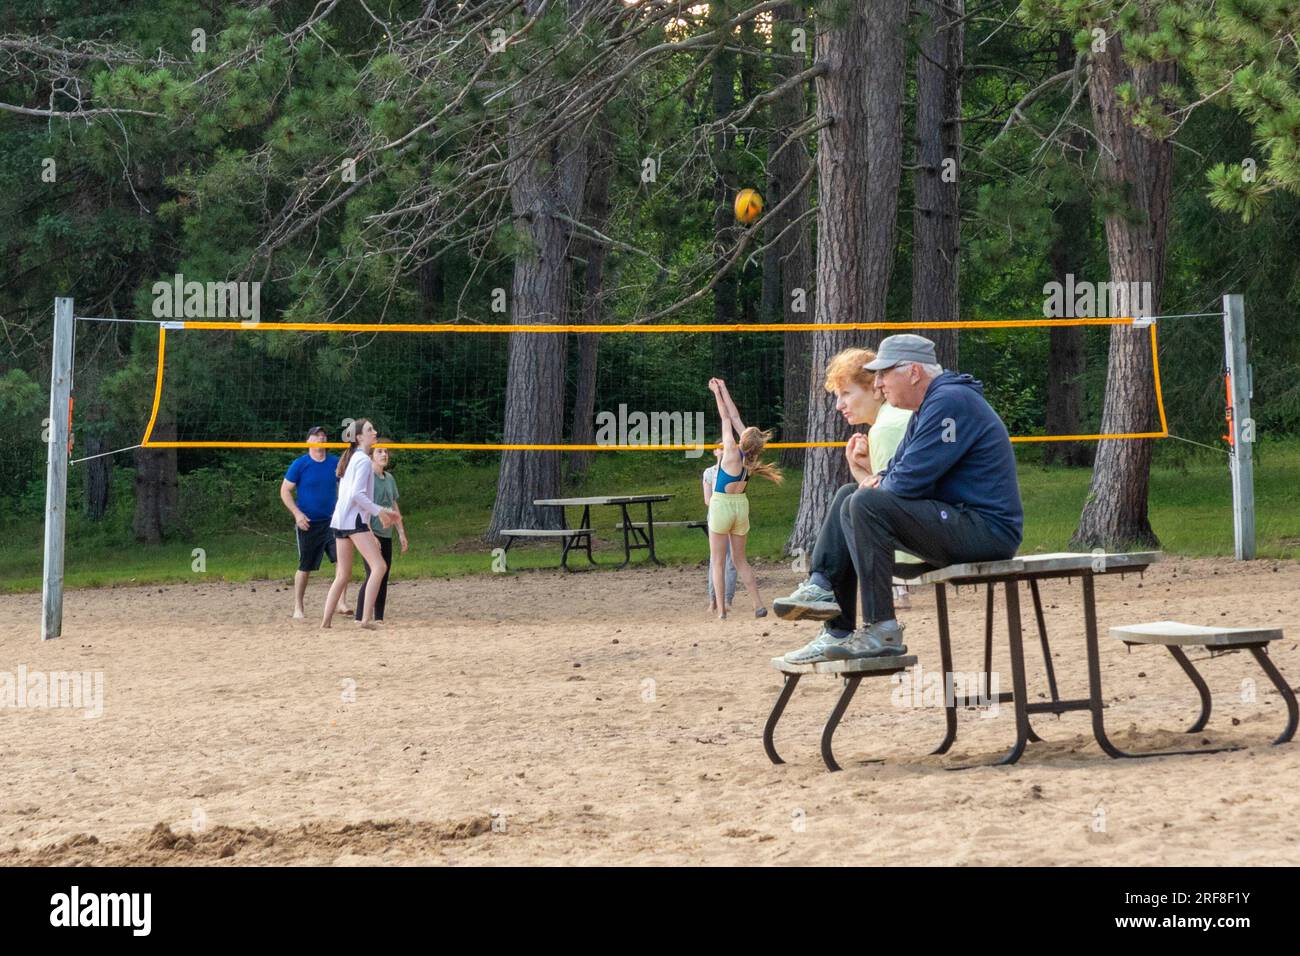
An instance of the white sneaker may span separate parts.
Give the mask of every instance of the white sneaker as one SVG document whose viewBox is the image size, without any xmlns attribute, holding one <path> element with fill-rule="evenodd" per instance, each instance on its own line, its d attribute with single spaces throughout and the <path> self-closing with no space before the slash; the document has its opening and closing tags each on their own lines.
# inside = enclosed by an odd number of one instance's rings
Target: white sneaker
<svg viewBox="0 0 1300 956">
<path fill-rule="evenodd" d="M 787 663 L 802 664 L 817 663 L 833 659 L 827 653 L 829 648 L 834 654 L 841 646 L 846 645 L 851 641 L 853 635 L 846 635 L 842 637 L 837 637 L 831 633 L 828 625 L 824 624 L 821 630 L 815 638 L 802 648 L 786 653 L 783 658 Z"/>
<path fill-rule="evenodd" d="M 820 587 L 810 581 L 804 581 L 790 596 L 774 600 L 772 607 L 778 617 L 788 620 L 797 620 L 807 618 L 815 620 L 830 620 L 839 616 L 840 610 L 833 592 Z"/>
<path fill-rule="evenodd" d="M 826 649 L 827 659 L 851 659 L 900 656 L 906 653 L 907 647 L 902 641 L 904 626 L 895 621 L 875 623 L 857 630 L 845 641 L 829 645 Z"/>
</svg>

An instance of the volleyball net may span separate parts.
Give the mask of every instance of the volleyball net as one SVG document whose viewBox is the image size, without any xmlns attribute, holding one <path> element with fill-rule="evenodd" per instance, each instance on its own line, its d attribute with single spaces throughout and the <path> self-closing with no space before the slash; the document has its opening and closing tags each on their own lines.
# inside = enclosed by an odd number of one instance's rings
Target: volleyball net
<svg viewBox="0 0 1300 956">
<path fill-rule="evenodd" d="M 984 381 L 986 396 L 1019 443 L 1159 438 L 1169 435 L 1160 376 L 1156 323 L 1127 317 L 974 320 L 913 326 L 900 323 L 816 323 L 643 325 L 379 324 L 174 321 L 158 323 L 157 364 L 152 400 L 139 444 L 151 448 L 298 448 L 312 426 L 323 426 L 332 440 L 350 418 L 370 418 L 392 448 L 427 450 L 677 450 L 715 444 L 720 426 L 707 379 L 723 377 L 745 420 L 775 431 L 772 449 L 832 446 L 841 442 L 798 440 L 807 408 L 791 408 L 787 359 L 810 356 L 813 335 L 827 334 L 873 349 L 886 334 L 961 329 L 961 369 Z M 1099 422 L 1109 327 L 1126 326 L 1149 338 L 1157 418 L 1146 432 L 1047 434 L 1045 416 L 1048 332 L 1064 326 L 1094 327 L 1093 385 L 1086 390 L 1084 421 Z M 535 401 L 563 403 L 563 435 L 505 441 L 511 335 L 523 354 L 561 348 L 563 372 L 535 383 Z M 574 431 L 574 403 L 580 388 L 589 393 L 591 428 Z M 811 379 L 794 400 L 819 400 L 824 369 L 806 369 Z"/>
</svg>

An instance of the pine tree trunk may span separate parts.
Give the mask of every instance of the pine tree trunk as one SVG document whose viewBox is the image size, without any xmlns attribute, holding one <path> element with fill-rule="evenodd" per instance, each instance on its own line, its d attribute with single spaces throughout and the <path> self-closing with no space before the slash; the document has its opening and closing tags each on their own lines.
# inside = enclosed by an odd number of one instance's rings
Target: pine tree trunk
<svg viewBox="0 0 1300 956">
<path fill-rule="evenodd" d="M 443 282 L 441 264 L 434 259 L 421 264 L 417 271 L 417 284 L 420 321 L 426 324 L 437 323 L 443 296 Z"/>
<path fill-rule="evenodd" d="M 963 62 L 963 0 L 916 0 L 922 26 L 916 70 L 916 167 L 914 183 L 912 316 L 917 325 L 929 322 L 956 322 L 959 317 L 958 276 L 959 248 L 959 176 L 961 140 L 961 78 Z M 925 332 L 935 343 L 940 364 L 949 369 L 958 369 L 958 334 L 956 329 Z"/>
<path fill-rule="evenodd" d="M 1050 435 L 1081 434 L 1083 429 L 1084 375 L 1086 368 L 1085 331 L 1083 327 L 1062 327 L 1050 329 L 1046 414 L 1046 432 Z M 1092 214 L 1091 201 L 1086 189 L 1081 188 L 1057 205 L 1053 213 L 1055 234 L 1050 252 L 1054 280 L 1064 287 L 1067 275 L 1082 276 L 1086 259 L 1087 244 L 1081 238 L 1088 235 Z M 1044 463 L 1086 468 L 1092 464 L 1094 446 L 1087 442 L 1048 442 L 1044 450 Z M 1057 71 L 1068 70 L 1076 58 L 1071 33 L 1062 31 L 1058 42 Z M 1087 146 L 1084 134 L 1076 130 L 1065 137 L 1069 145 L 1083 152 Z"/>
<path fill-rule="evenodd" d="M 865 165 L 869 168 L 865 252 L 866 307 L 862 322 L 882 322 L 886 320 L 886 305 L 894 261 L 903 147 L 903 112 L 907 41 L 908 3 L 903 0 L 866 0 L 865 7 L 869 25 L 865 55 L 867 149 Z M 832 295 L 822 300 L 819 287 L 819 318 L 837 322 L 831 315 L 832 309 L 822 312 L 820 302 L 837 302 Z M 854 50 L 848 55 L 859 58 L 862 54 Z M 825 195 L 819 184 L 819 195 Z M 839 321 L 852 320 L 842 316 Z"/>
<path fill-rule="evenodd" d="M 134 481 L 135 505 L 133 520 L 133 532 L 136 540 L 146 544 L 159 544 L 172 525 L 178 501 L 177 454 L 175 449 L 139 449 L 134 450 L 136 472 Z M 153 432 L 153 439 L 159 441 L 174 441 L 176 437 L 175 418 L 163 410 Z"/>
<path fill-rule="evenodd" d="M 817 25 L 816 58 L 828 68 L 816 81 L 818 117 L 832 124 L 819 132 L 816 322 L 883 321 L 893 257 L 902 151 L 901 128 L 904 77 L 906 4 L 890 0 L 872 0 L 845 10 L 843 20 Z M 810 551 L 836 487 L 850 478 L 841 448 L 808 449 L 796 522 L 787 548 Z M 808 396 L 808 441 L 846 441 L 849 431 L 820 386 L 820 375 L 833 353 L 863 340 L 859 333 L 817 332 L 813 336 Z"/>
<path fill-rule="evenodd" d="M 588 176 L 584 198 L 585 213 L 583 221 L 599 232 L 605 233 L 609 218 L 609 190 L 612 173 L 612 128 L 603 116 L 588 149 Z M 594 421 L 599 345 L 599 333 L 576 335 L 578 357 L 570 440 L 575 444 L 594 444 Z M 586 264 L 582 274 L 583 299 L 581 305 L 581 324 L 599 324 L 603 318 L 604 268 L 608 247 L 604 242 L 588 241 L 584 244 Z M 570 479 L 581 479 L 588 472 L 593 452 L 573 450 L 568 457 Z"/>
<path fill-rule="evenodd" d="M 510 301 L 512 325 L 561 324 L 568 320 L 570 280 L 570 229 L 554 212 L 576 219 L 580 213 L 587 157 L 576 125 L 549 142 L 536 146 L 531 154 L 524 154 L 529 119 L 516 110 L 511 116 L 508 145 L 512 162 L 510 192 L 516 227 L 525 234 L 530 248 L 516 255 Z M 509 335 L 504 441 L 509 444 L 535 443 L 556 444 L 562 440 L 564 412 L 566 340 L 561 334 L 514 334 Z M 492 546 L 501 542 L 503 528 L 555 528 L 561 526 L 561 508 L 534 506 L 533 499 L 559 496 L 561 488 L 561 453 L 557 451 L 503 451 L 496 498 L 485 540 Z M 534 80 L 521 84 L 520 103 L 545 94 Z M 538 11 L 542 0 L 527 0 L 526 9 L 530 15 Z"/>
<path fill-rule="evenodd" d="M 771 241 L 789 227 L 782 239 L 769 247 L 764 260 L 764 322 L 806 323 L 813 321 L 811 236 L 807 222 L 790 227 L 809 210 L 809 186 L 804 186 L 798 196 L 775 218 L 766 240 Z M 783 335 L 783 397 L 780 441 L 801 442 L 806 434 L 811 367 L 811 333 L 789 331 Z M 773 85 L 806 68 L 804 52 L 791 52 L 791 27 L 805 20 L 802 4 L 790 3 L 774 9 L 773 64 Z M 769 203 L 773 205 L 784 200 L 806 174 L 811 161 L 803 141 L 787 144 L 769 165 Z M 806 118 L 803 88 L 793 88 L 771 103 L 773 133 L 768 154 L 774 153 Z M 787 467 L 802 468 L 806 457 L 804 449 L 784 449 L 780 461 Z"/>
<path fill-rule="evenodd" d="M 1128 207 L 1108 212 L 1105 223 L 1112 283 L 1150 282 L 1152 310 L 1158 315 L 1162 299 L 1172 166 L 1172 144 L 1151 139 L 1129 123 L 1117 95 L 1121 84 L 1131 84 L 1135 102 L 1151 96 L 1160 101 L 1162 86 L 1176 83 L 1176 66 L 1170 62 L 1132 66 L 1125 62 L 1121 38 L 1111 35 L 1103 52 L 1094 54 L 1088 85 L 1095 130 L 1100 147 L 1099 174 L 1117 193 L 1127 197 Z M 1073 541 L 1074 547 L 1110 549 L 1159 546 L 1148 519 L 1148 485 L 1153 446 L 1151 440 L 1102 440 L 1097 451 L 1090 490 Z M 1111 332 L 1102 431 L 1108 433 L 1150 431 L 1156 418 L 1152 360 L 1148 330 L 1116 325 Z"/>
</svg>

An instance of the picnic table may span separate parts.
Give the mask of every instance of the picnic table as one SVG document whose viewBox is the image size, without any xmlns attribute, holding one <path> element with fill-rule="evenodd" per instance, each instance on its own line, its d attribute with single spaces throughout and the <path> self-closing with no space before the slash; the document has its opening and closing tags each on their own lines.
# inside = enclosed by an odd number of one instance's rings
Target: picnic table
<svg viewBox="0 0 1300 956">
<path fill-rule="evenodd" d="M 1091 712 L 1093 737 L 1110 757 L 1163 756 L 1188 751 L 1167 751 L 1133 754 L 1122 751 L 1108 739 L 1104 724 L 1094 580 L 1099 575 L 1139 573 L 1161 558 L 1160 552 L 1098 553 L 1062 553 L 1020 556 L 1000 561 L 958 564 L 932 570 L 908 582 L 919 585 L 932 584 L 935 589 L 947 732 L 933 754 L 945 754 L 955 742 L 958 730 L 957 709 L 1007 703 L 1014 705 L 1016 740 L 1010 750 L 992 765 L 1018 762 L 1028 743 L 1042 741 L 1031 725 L 1029 715 L 1084 710 Z M 1041 579 L 1078 577 L 1082 582 L 1084 638 L 1089 694 L 1087 698 L 1063 700 L 1059 694 L 1039 589 Z M 794 666 L 777 657 L 771 664 L 784 675 L 784 685 L 764 730 L 764 747 L 773 763 L 783 762 L 774 750 L 773 737 L 777 724 L 798 681 L 805 673 L 832 673 L 843 679 L 844 687 L 822 737 L 822 757 L 830 770 L 840 769 L 831 752 L 831 738 L 861 679 L 870 676 L 890 676 L 912 665 L 915 659 L 908 657 Z M 983 695 L 956 695 L 947 596 L 948 586 L 985 585 L 987 589 L 984 635 Z M 1029 702 L 1022 633 L 1020 583 L 1029 585 L 1051 700 Z M 1012 691 L 991 695 L 995 591 L 998 584 L 1004 585 L 1012 682 Z M 1194 671 L 1187 671 L 1200 691 L 1204 685 Z"/>
<path fill-rule="evenodd" d="M 1105 731 L 1095 599 L 1094 577 L 1101 575 L 1139 573 L 1162 558 L 1161 552 L 1097 553 L 1059 553 L 1019 556 L 1001 561 L 958 564 L 934 570 L 912 580 L 918 585 L 933 584 L 935 589 L 942 669 L 945 675 L 946 735 L 933 754 L 947 753 L 958 735 L 957 711 L 960 707 L 985 705 L 989 701 L 956 696 L 952 691 L 953 665 L 947 602 L 947 586 L 987 585 L 984 638 L 984 675 L 991 681 L 995 585 L 1004 585 L 1009 651 L 1013 684 L 1011 692 L 998 694 L 998 703 L 1013 703 L 1017 739 L 1009 751 L 992 765 L 1011 764 L 1019 760 L 1028 743 L 1042 741 L 1029 722 L 1030 714 L 1090 711 L 1093 735 L 1103 751 L 1112 757 L 1169 755 L 1169 752 L 1134 755 L 1123 752 L 1110 741 Z M 1089 697 L 1064 701 L 1059 696 L 1038 583 L 1044 579 L 1076 577 L 1081 580 Z M 1026 682 L 1019 589 L 1021 582 L 1029 584 L 1051 700 L 1029 703 Z"/>
<path fill-rule="evenodd" d="M 564 541 L 561 563 L 566 571 L 571 571 L 567 564 L 567 556 L 572 550 L 584 551 L 591 565 L 596 565 L 591 550 L 592 533 L 591 510 L 593 506 L 617 506 L 621 512 L 620 529 L 623 533 L 624 559 L 619 568 L 625 567 L 630 563 L 632 550 L 647 550 L 651 561 L 662 566 L 655 553 L 653 503 L 669 501 L 674 495 L 668 494 L 645 495 L 597 496 L 533 500 L 534 505 L 558 507 L 562 509 L 562 528 L 545 531 L 531 531 L 526 528 L 502 531 L 507 538 L 506 551 L 514 537 L 561 537 Z M 633 523 L 628 508 L 643 503 L 646 509 L 646 521 Z M 568 525 L 566 508 L 582 507 L 582 516 L 576 528 Z"/>
</svg>

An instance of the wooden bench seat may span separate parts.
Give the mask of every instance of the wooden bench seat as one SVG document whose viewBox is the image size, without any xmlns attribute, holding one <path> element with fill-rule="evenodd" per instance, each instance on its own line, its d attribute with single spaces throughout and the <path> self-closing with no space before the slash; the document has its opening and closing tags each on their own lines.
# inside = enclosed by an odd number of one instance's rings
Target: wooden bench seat
<svg viewBox="0 0 1300 956">
<path fill-rule="evenodd" d="M 1282 639 L 1284 631 L 1274 628 L 1208 627 L 1172 621 L 1158 621 L 1109 628 L 1111 636 L 1121 640 L 1130 645 L 1152 644 L 1170 646 L 1204 646 L 1210 648 L 1239 647 Z"/>
<path fill-rule="evenodd" d="M 1283 638 L 1283 630 L 1275 628 L 1201 626 L 1174 621 L 1157 621 L 1111 627 L 1110 634 L 1130 647 L 1146 645 L 1163 646 L 1181 667 L 1200 695 L 1202 713 L 1186 732 L 1198 733 L 1206 726 L 1211 712 L 1212 700 L 1209 687 L 1182 649 L 1189 646 L 1203 646 L 1213 654 L 1247 649 L 1279 692 L 1288 710 L 1287 724 L 1282 734 L 1274 741 L 1274 745 L 1290 742 L 1300 722 L 1300 712 L 1294 692 L 1267 655 L 1268 643 Z"/>
<path fill-rule="evenodd" d="M 504 536 L 515 537 L 532 537 L 536 538 L 555 537 L 574 537 L 592 534 L 591 529 L 510 529 L 501 531 Z"/>
<path fill-rule="evenodd" d="M 771 658 L 771 665 L 777 670 L 787 674 L 809 674 L 892 673 L 903 670 L 916 664 L 918 659 L 912 655 L 900 656 L 835 660 L 803 664 L 786 662 L 782 657 Z"/>
<path fill-rule="evenodd" d="M 914 655 L 898 656 L 836 660 L 802 664 L 790 663 L 779 657 L 771 659 L 771 665 L 784 675 L 783 687 L 764 728 L 763 743 L 768 757 L 775 764 L 785 763 L 775 750 L 773 738 L 776 727 L 792 694 L 800 679 L 806 674 L 824 674 L 843 678 L 843 689 L 821 735 L 820 749 L 823 760 L 830 771 L 841 769 L 832 752 L 833 735 L 862 679 L 873 676 L 890 676 L 904 671 L 918 662 Z"/>
</svg>

